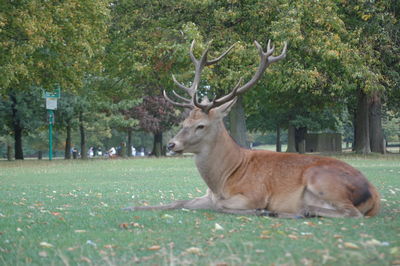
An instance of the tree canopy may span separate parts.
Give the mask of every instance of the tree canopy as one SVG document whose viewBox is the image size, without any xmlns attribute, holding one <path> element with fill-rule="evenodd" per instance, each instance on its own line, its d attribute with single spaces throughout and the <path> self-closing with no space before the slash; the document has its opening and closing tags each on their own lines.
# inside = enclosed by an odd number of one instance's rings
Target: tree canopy
<svg viewBox="0 0 400 266">
<path fill-rule="evenodd" d="M 258 68 L 258 55 L 253 43 L 257 39 L 264 47 L 270 38 L 279 53 L 284 41 L 288 41 L 288 52 L 285 60 L 270 66 L 261 81 L 239 101 L 244 107 L 247 126 L 250 130 L 263 132 L 284 129 L 294 132 L 300 141 L 305 131 L 348 130 L 349 124 L 354 128 L 355 150 L 362 152 L 382 152 L 382 147 L 373 144 L 383 143 L 382 125 L 388 125 L 400 116 L 400 81 L 399 0 L 368 1 L 300 1 L 278 0 L 265 1 L 169 0 L 162 1 L 96 0 L 46 1 L 42 0 L 24 1 L 1 1 L 0 9 L 0 108 L 5 111 L 0 114 L 2 136 L 13 135 L 15 143 L 21 143 L 26 130 L 35 128 L 42 136 L 45 129 L 44 110 L 40 111 L 41 90 L 51 90 L 60 85 L 63 95 L 60 101 L 57 130 L 67 135 L 65 145 L 67 153 L 75 132 L 79 130 L 82 153 L 85 149 L 85 132 L 98 131 L 97 138 L 89 136 L 91 145 L 97 145 L 121 131 L 121 143 L 127 140 L 130 146 L 133 132 L 143 130 L 157 135 L 175 127 L 180 114 L 162 101 L 162 91 L 175 89 L 171 74 L 184 84 L 192 82 L 194 69 L 188 55 L 189 45 L 195 38 L 196 42 L 194 53 L 197 57 L 208 46 L 212 58 L 235 43 L 234 49 L 218 64 L 204 70 L 200 86 L 210 98 L 228 93 L 242 76 L 247 82 Z M 2 142 L 11 142 L 9 137 L 1 137 Z"/>
</svg>

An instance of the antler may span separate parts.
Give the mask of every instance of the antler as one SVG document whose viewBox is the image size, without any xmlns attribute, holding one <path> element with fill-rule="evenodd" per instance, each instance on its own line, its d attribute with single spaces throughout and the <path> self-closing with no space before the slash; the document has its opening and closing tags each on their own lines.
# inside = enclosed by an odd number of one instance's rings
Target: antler
<svg viewBox="0 0 400 266">
<path fill-rule="evenodd" d="M 214 64 L 221 60 L 233 47 L 233 45 L 218 57 L 209 61 L 207 60 L 208 48 L 204 51 L 200 59 L 198 60 L 194 57 L 193 50 L 195 42 L 193 39 L 190 49 L 190 56 L 195 66 L 195 76 L 191 87 L 187 87 L 177 81 L 173 75 L 174 82 L 181 88 L 185 90 L 191 97 L 191 100 L 184 98 L 173 91 L 174 95 L 184 101 L 186 103 L 178 103 L 170 100 L 164 90 L 164 97 L 173 104 L 179 106 L 192 108 L 195 106 L 207 113 L 212 109 L 232 100 L 236 97 L 244 93 L 257 83 L 268 66 L 273 63 L 285 58 L 287 49 L 287 43 L 284 41 L 284 48 L 279 56 L 272 56 L 275 49 L 274 45 L 271 48 L 271 40 L 268 41 L 267 47 L 267 51 L 265 52 L 260 44 L 256 41 L 254 42 L 259 52 L 260 60 L 259 67 L 254 75 L 247 83 L 240 87 L 242 81 L 241 77 L 230 93 L 218 99 L 215 99 L 210 102 L 208 101 L 198 102 L 196 94 L 200 80 L 201 73 L 204 67 Z"/>
<path fill-rule="evenodd" d="M 164 96 L 168 101 L 177 106 L 193 108 L 195 106 L 194 99 L 196 93 L 200 82 L 201 72 L 205 66 L 209 66 L 215 64 L 221 60 L 227 54 L 228 54 L 235 44 L 231 46 L 217 58 L 211 60 L 207 60 L 209 47 L 207 47 L 198 60 L 195 56 L 193 52 L 195 43 L 194 39 L 191 44 L 189 53 L 192 61 L 195 67 L 195 74 L 194 79 L 190 87 L 187 87 L 181 83 L 177 81 L 174 75 L 172 75 L 173 80 L 176 85 L 180 88 L 184 90 L 189 94 L 191 99 L 186 98 L 181 96 L 174 91 L 173 92 L 176 97 L 184 101 L 186 103 L 179 103 L 172 100 L 168 97 L 165 91 L 163 92 Z"/>
</svg>

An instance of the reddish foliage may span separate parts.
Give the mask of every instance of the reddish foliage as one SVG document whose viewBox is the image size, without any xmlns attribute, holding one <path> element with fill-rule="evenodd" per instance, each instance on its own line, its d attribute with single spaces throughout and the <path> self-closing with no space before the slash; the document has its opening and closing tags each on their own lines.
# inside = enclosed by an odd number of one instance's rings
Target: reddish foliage
<svg viewBox="0 0 400 266">
<path fill-rule="evenodd" d="M 181 115 L 177 114 L 173 106 L 161 96 L 145 96 L 142 103 L 138 106 L 134 108 L 135 117 L 139 120 L 139 126 L 144 130 L 155 134 L 163 132 L 169 130 L 173 126 L 178 124 L 181 119 Z"/>
</svg>

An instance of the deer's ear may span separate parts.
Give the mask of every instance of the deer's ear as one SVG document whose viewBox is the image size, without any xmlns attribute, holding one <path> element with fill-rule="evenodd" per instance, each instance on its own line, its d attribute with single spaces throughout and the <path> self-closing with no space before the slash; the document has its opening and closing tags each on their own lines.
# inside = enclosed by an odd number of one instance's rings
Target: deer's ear
<svg viewBox="0 0 400 266">
<path fill-rule="evenodd" d="M 214 109 L 215 110 L 215 114 L 222 118 L 226 116 L 230 111 L 232 107 L 236 102 L 237 101 L 237 97 L 236 96 L 233 100 L 229 101 Z"/>
</svg>

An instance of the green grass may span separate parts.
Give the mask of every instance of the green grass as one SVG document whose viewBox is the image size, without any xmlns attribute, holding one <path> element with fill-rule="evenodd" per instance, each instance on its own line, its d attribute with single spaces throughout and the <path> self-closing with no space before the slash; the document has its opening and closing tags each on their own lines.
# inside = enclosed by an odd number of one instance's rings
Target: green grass
<svg viewBox="0 0 400 266">
<path fill-rule="evenodd" d="M 183 264 L 208 265 L 389 265 L 400 264 L 400 157 L 369 157 L 365 158 L 348 156 L 342 158 L 362 171 L 378 188 L 382 196 L 382 210 L 378 217 L 361 219 L 308 219 L 290 220 L 259 217 L 245 217 L 215 213 L 211 211 L 151 211 L 123 212 L 121 208 L 134 205 L 167 203 L 175 199 L 186 199 L 202 195 L 206 188 L 199 176 L 191 158 L 72 161 L 56 160 L 52 162 L 35 160 L 20 162 L 0 161 L 0 265 L 131 265 L 137 263 L 144 265 L 179 265 Z M 224 230 L 216 230 L 218 223 Z"/>
</svg>

